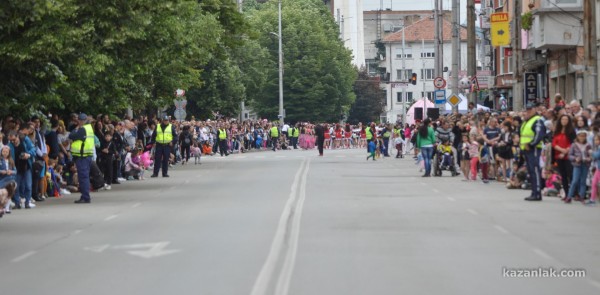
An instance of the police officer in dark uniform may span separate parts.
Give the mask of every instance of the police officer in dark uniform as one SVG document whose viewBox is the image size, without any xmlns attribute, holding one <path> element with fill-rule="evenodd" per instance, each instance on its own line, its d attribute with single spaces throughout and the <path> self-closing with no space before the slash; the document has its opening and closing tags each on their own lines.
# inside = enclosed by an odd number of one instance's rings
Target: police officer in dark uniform
<svg viewBox="0 0 600 295">
<path fill-rule="evenodd" d="M 529 201 L 542 201 L 541 188 L 541 175 L 540 158 L 543 144 L 543 140 L 546 134 L 546 129 L 543 120 L 537 113 L 537 108 L 538 104 L 534 103 L 528 103 L 526 106 L 526 111 L 523 124 L 521 125 L 520 134 L 520 147 L 524 154 L 531 185 L 531 195 L 524 200 Z"/>
<path fill-rule="evenodd" d="M 71 152 L 76 164 L 78 178 L 79 188 L 81 195 L 80 199 L 74 202 L 78 204 L 85 204 L 91 202 L 90 191 L 90 171 L 95 148 L 94 132 L 86 114 L 82 113 L 78 115 L 78 126 L 69 134 L 69 139 L 73 141 L 71 145 Z"/>
<path fill-rule="evenodd" d="M 171 148 L 173 145 L 173 140 L 177 138 L 176 129 L 169 123 L 169 116 L 165 115 L 161 124 L 157 125 L 155 130 L 152 136 L 152 142 L 155 142 L 155 150 L 154 171 L 151 177 L 158 177 L 158 173 L 161 169 L 162 165 L 162 177 L 169 177 L 168 173 L 170 153 L 171 153 Z"/>
</svg>

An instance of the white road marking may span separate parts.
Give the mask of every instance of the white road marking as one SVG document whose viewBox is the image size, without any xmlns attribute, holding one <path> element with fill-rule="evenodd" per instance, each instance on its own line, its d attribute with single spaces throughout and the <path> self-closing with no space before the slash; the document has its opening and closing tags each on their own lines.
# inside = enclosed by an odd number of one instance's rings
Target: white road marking
<svg viewBox="0 0 600 295">
<path fill-rule="evenodd" d="M 275 156 L 275 158 L 285 158 L 288 156 Z"/>
<path fill-rule="evenodd" d="M 509 231 L 502 227 L 503 226 L 498 225 L 494 225 L 494 228 L 501 232 L 501 233 L 505 234 L 509 234 Z"/>
<path fill-rule="evenodd" d="M 467 212 L 471 213 L 473 215 L 478 215 L 480 214 L 476 211 L 472 209 L 467 209 Z"/>
<path fill-rule="evenodd" d="M 270 287 L 278 262 L 279 257 L 283 257 L 284 261 L 282 262 L 281 271 L 278 278 L 274 294 L 283 295 L 287 295 L 294 267 L 297 251 L 301 217 L 303 205 L 306 195 L 306 181 L 309 168 L 309 161 L 305 158 L 296 173 L 291 189 L 289 198 L 285 205 L 279 221 L 277 229 L 271 245 L 269 253 L 252 289 L 251 295 L 262 295 L 266 294 Z M 300 186 L 300 190 L 298 194 L 298 186 Z"/>
<path fill-rule="evenodd" d="M 109 221 L 118 217 L 118 215 L 112 215 L 107 217 L 103 220 L 105 221 Z"/>
<path fill-rule="evenodd" d="M 436 189 L 432 189 L 433 192 L 436 193 L 440 193 L 440 191 Z"/>
<path fill-rule="evenodd" d="M 77 235 L 81 233 L 82 232 L 84 231 L 79 229 L 78 230 L 74 230 L 72 233 L 72 235 Z"/>
<path fill-rule="evenodd" d="M 533 251 L 540 256 L 548 260 L 553 260 L 553 258 L 548 254 L 541 250 L 537 248 L 534 248 Z"/>
<path fill-rule="evenodd" d="M 20 256 L 13 259 L 12 261 L 13 263 L 17 263 L 22 261 L 33 255 L 37 253 L 36 251 L 30 251 Z"/>
<path fill-rule="evenodd" d="M 136 208 L 142 205 L 140 204 L 142 203 L 136 203 L 134 204 L 133 204 L 131 208 Z"/>
<path fill-rule="evenodd" d="M 101 253 L 109 249 L 116 250 L 132 250 L 126 252 L 131 255 L 138 256 L 144 258 L 153 258 L 176 253 L 182 250 L 174 249 L 166 250 L 165 248 L 171 243 L 167 241 L 163 241 L 163 242 L 136 244 L 121 245 L 113 246 L 109 244 L 87 247 L 84 248 L 84 250 L 93 252 L 97 253 Z M 145 250 L 135 250 L 138 249 L 143 249 L 148 248 Z"/>
<path fill-rule="evenodd" d="M 447 197 L 448 200 L 454 202 L 456 201 L 456 199 L 452 197 Z"/>
</svg>

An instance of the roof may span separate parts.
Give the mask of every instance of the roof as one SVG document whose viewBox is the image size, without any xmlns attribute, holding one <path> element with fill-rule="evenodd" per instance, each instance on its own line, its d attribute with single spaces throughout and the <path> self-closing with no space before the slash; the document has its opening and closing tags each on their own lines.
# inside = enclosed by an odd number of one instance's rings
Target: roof
<svg viewBox="0 0 600 295">
<path fill-rule="evenodd" d="M 405 28 L 405 42 L 414 42 L 423 40 L 428 41 L 433 41 L 435 38 L 435 20 L 431 17 L 427 17 L 412 24 Z M 443 41 L 450 41 L 452 38 L 452 23 L 444 18 L 443 20 Z M 399 31 L 385 37 L 383 41 L 388 43 L 401 42 L 402 40 L 402 30 Z M 461 40 L 467 40 L 467 30 L 461 26 L 460 29 Z"/>
</svg>

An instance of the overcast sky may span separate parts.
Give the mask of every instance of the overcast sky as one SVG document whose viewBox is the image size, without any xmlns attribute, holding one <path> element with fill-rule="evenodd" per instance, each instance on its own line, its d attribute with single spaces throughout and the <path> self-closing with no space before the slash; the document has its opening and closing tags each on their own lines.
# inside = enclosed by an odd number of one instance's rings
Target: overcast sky
<svg viewBox="0 0 600 295">
<path fill-rule="evenodd" d="M 390 8 L 393 10 L 434 10 L 434 0 L 383 0 L 383 10 Z M 363 10 L 379 10 L 381 5 L 381 0 L 363 0 Z M 460 0 L 461 14 L 461 22 L 464 22 L 466 19 L 466 0 Z M 451 10 L 451 0 L 443 0 L 443 8 L 446 10 Z M 475 6 L 479 8 L 479 5 Z"/>
</svg>

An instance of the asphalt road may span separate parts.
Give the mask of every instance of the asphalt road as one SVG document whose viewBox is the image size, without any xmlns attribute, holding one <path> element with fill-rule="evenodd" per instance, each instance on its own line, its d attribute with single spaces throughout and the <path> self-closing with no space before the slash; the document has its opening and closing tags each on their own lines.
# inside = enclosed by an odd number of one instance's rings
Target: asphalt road
<svg viewBox="0 0 600 295">
<path fill-rule="evenodd" d="M 600 290 L 600 208 L 591 208 L 578 204 L 564 205 L 555 197 L 536 203 L 525 203 L 526 191 L 505 189 L 498 183 L 466 183 L 446 175 L 441 178 L 421 178 L 412 159 L 390 158 L 367 162 L 364 150 L 325 151 L 325 157 L 315 157 L 316 151 L 257 152 L 225 157 L 205 157 L 202 165 L 179 166 L 170 172 L 171 177 L 132 181 L 113 186 L 113 190 L 92 194 L 92 205 L 75 205 L 76 195 L 46 201 L 34 209 L 17 211 L 0 220 L 0 294 L 147 294 L 284 295 L 357 294 L 598 294 Z M 508 278 L 504 270 L 539 268 L 586 270 L 584 278 Z"/>
</svg>

